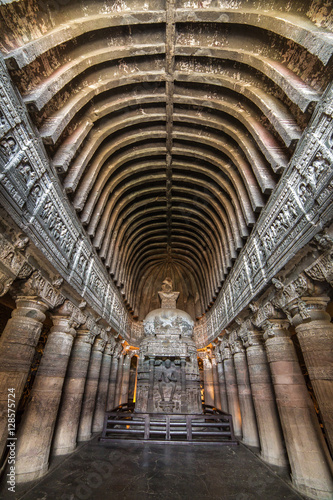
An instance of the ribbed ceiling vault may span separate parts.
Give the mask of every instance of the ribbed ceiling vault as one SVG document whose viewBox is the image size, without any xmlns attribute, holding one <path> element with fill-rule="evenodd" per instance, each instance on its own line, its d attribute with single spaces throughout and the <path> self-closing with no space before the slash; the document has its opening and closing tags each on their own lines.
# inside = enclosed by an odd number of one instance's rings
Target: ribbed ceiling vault
<svg viewBox="0 0 333 500">
<path fill-rule="evenodd" d="M 178 305 L 195 317 L 202 315 L 212 304 L 245 241 L 286 166 L 320 96 L 331 78 L 330 59 L 333 45 L 331 9 L 318 1 L 207 1 L 163 0 L 137 1 L 61 0 L 43 1 L 25 0 L 2 6 L 2 49 L 12 76 L 27 106 L 66 192 L 106 266 L 135 317 L 142 319 L 151 308 L 157 307 L 156 294 L 164 277 L 169 274 L 181 293 Z"/>
</svg>

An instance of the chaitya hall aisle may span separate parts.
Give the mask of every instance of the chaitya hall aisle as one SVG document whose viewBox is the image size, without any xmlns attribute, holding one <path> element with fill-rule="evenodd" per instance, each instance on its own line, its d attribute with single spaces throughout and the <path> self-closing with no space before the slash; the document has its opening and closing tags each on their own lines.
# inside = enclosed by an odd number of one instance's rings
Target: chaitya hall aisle
<svg viewBox="0 0 333 500">
<path fill-rule="evenodd" d="M 281 478 L 256 457 L 250 450 L 243 446 L 175 445 L 116 443 L 109 445 L 99 444 L 96 438 L 88 443 L 84 444 L 73 454 L 66 458 L 56 457 L 47 476 L 40 480 L 19 486 L 15 495 L 15 500 L 112 500 L 258 500 L 299 500 L 303 498 L 288 485 L 285 478 Z M 13 499 L 13 495 L 8 495 L 2 488 L 0 495 L 3 500 Z"/>
</svg>

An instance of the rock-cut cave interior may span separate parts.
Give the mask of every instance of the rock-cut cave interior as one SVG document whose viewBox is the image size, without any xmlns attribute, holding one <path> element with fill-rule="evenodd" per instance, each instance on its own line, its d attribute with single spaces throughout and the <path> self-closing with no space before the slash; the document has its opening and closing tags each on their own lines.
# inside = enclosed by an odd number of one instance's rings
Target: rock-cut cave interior
<svg viewBox="0 0 333 500">
<path fill-rule="evenodd" d="M 333 2 L 329 0 L 0 0 L 0 497 L 6 499 L 205 500 L 333 500 L 333 442 L 333 166 Z"/>
</svg>

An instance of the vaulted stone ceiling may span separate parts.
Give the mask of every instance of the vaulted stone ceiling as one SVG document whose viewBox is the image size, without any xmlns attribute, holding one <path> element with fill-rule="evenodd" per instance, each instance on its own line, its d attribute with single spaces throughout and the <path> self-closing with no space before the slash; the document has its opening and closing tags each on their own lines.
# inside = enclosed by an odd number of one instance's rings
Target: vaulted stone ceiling
<svg viewBox="0 0 333 500">
<path fill-rule="evenodd" d="M 202 315 L 212 304 L 245 241 L 289 161 L 315 106 L 332 75 L 330 60 L 333 47 L 331 6 L 321 1 L 203 1 L 168 0 L 130 1 L 66 0 L 8 2 L 2 8 L 1 48 L 9 69 L 43 141 L 64 189 L 94 245 L 135 317 L 142 319 L 151 308 L 159 306 L 154 301 L 162 280 L 168 273 L 181 293 L 178 306 L 196 317 Z"/>
</svg>

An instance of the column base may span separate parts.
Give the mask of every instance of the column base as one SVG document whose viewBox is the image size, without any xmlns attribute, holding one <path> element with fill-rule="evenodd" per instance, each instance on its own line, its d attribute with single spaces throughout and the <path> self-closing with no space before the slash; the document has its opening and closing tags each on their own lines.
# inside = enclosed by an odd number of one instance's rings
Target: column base
<svg viewBox="0 0 333 500">
<path fill-rule="evenodd" d="M 87 441 L 89 441 L 93 436 L 93 435 L 91 432 L 89 435 L 85 435 L 81 436 L 78 437 L 78 442 Z"/>
<path fill-rule="evenodd" d="M 259 454 L 260 459 L 262 460 L 269 465 L 274 466 L 275 466 L 286 469 L 287 467 L 288 469 L 288 463 L 287 459 L 276 457 L 271 457 L 263 454 Z"/>
<path fill-rule="evenodd" d="M 57 456 L 66 455 L 71 453 L 76 450 L 77 445 L 75 443 L 74 447 L 73 445 L 69 447 L 64 448 L 60 448 L 54 449 L 52 450 L 52 454 L 53 456 Z"/>
<path fill-rule="evenodd" d="M 16 473 L 15 476 L 16 483 L 19 484 L 33 481 L 38 479 L 42 477 L 47 473 L 49 468 L 49 464 L 48 463 L 41 469 L 39 469 L 35 471 L 22 473 Z"/>
<path fill-rule="evenodd" d="M 252 449 L 259 450 L 260 448 L 257 441 L 252 441 L 244 439 L 241 439 L 241 442 L 245 445 L 251 447 Z"/>
<path fill-rule="evenodd" d="M 92 428 L 92 433 L 101 433 L 103 430 L 103 424 L 97 427 L 96 426 Z"/>
<path fill-rule="evenodd" d="M 311 488 L 311 487 L 300 483 L 292 478 L 292 483 L 294 487 L 296 490 L 307 498 L 317 500 L 332 500 L 333 496 L 333 490 L 329 491 L 320 490 L 315 488 Z"/>
</svg>

